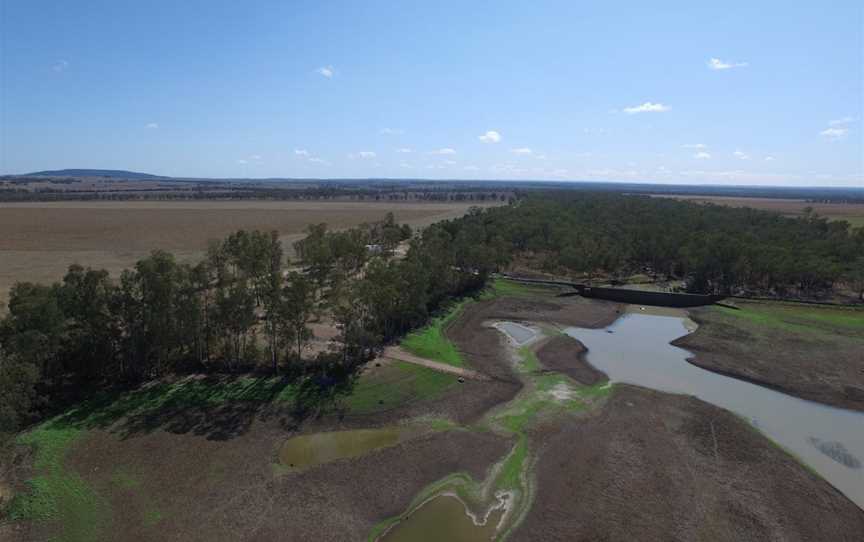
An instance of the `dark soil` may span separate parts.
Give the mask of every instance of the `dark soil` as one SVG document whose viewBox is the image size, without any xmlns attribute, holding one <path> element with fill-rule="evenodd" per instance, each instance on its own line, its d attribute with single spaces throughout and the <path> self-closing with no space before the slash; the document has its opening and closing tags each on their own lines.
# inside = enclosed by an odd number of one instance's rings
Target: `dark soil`
<svg viewBox="0 0 864 542">
<path fill-rule="evenodd" d="M 564 374 L 584 385 L 591 386 L 608 380 L 608 376 L 604 372 L 597 369 L 588 362 L 585 357 L 586 349 L 580 342 L 566 335 L 560 335 L 552 338 L 540 347 L 536 354 L 539 361 L 546 369 Z"/>
<path fill-rule="evenodd" d="M 538 490 L 532 507 L 513 540 L 563 541 L 596 540 L 731 540 L 861 541 L 864 530 L 864 512 L 826 482 L 814 475 L 731 413 L 688 396 L 670 395 L 621 384 L 598 413 L 545 426 L 532 437 L 541 447 L 536 469 Z"/>
<path fill-rule="evenodd" d="M 794 396 L 842 408 L 864 411 L 864 343 L 861 339 L 836 334 L 802 333 L 780 328 L 763 331 L 711 309 L 691 310 L 691 316 L 700 326 L 698 330 L 673 342 L 677 346 L 686 349 L 695 355 L 687 361 L 701 368 L 775 389 Z"/>
<path fill-rule="evenodd" d="M 379 521 L 402 513 L 421 488 L 453 472 L 466 472 L 477 479 L 484 479 L 490 466 L 506 454 L 512 443 L 488 433 L 452 431 L 422 435 L 391 448 L 382 449 L 358 458 L 336 461 L 301 472 L 280 474 L 274 466 L 276 450 L 286 437 L 277 426 L 261 423 L 243 436 L 229 441 L 215 442 L 191 436 L 159 432 L 127 440 L 118 440 L 115 435 L 101 431 L 92 432 L 71 453 L 70 467 L 87 475 L 88 482 L 113 505 L 113 521 L 106 539 L 139 540 L 215 541 L 260 540 L 363 540 Z M 140 484 L 117 485 L 117 472 L 126 472 Z M 149 526 L 145 520 L 148 510 L 159 510 L 163 520 Z"/>
</svg>

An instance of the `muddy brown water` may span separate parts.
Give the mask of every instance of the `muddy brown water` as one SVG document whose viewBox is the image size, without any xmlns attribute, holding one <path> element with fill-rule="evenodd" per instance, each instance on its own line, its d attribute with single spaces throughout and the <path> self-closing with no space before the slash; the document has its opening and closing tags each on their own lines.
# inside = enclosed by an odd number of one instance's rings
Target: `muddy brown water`
<svg viewBox="0 0 864 542">
<path fill-rule="evenodd" d="M 612 381 L 634 384 L 661 391 L 691 395 L 741 415 L 777 443 L 800 459 L 864 510 L 864 413 L 841 409 L 797 398 L 753 384 L 701 369 L 685 361 L 693 354 L 669 343 L 688 333 L 689 319 L 679 317 L 634 313 L 625 315 L 606 329 L 567 328 L 564 332 L 586 345 L 588 362 L 607 374 Z"/>
<path fill-rule="evenodd" d="M 447 494 L 434 497 L 422 505 L 405 519 L 394 526 L 379 539 L 383 542 L 488 542 L 495 538 L 497 526 L 505 511 L 502 507 L 491 511 L 485 518 L 479 519 L 473 517 L 459 498 Z"/>
<path fill-rule="evenodd" d="M 280 464 L 290 468 L 301 469 L 340 459 L 360 456 L 371 451 L 396 445 L 411 433 L 408 429 L 399 427 L 392 427 L 380 429 L 366 429 L 325 432 L 299 436 L 288 439 L 279 451 Z"/>
</svg>

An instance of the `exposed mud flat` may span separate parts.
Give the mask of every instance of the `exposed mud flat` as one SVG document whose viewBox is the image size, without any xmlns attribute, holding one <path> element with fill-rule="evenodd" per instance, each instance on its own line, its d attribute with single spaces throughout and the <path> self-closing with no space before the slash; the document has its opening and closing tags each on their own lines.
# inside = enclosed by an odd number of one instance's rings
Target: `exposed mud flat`
<svg viewBox="0 0 864 542">
<path fill-rule="evenodd" d="M 547 369 L 564 374 L 582 384 L 591 386 L 609 379 L 604 372 L 599 370 L 585 360 L 585 347 L 578 341 L 566 335 L 561 335 L 552 338 L 539 349 L 537 353 L 538 360 Z"/>
<path fill-rule="evenodd" d="M 253 540 L 330 541 L 363 540 L 380 519 L 401 513 L 419 489 L 454 472 L 462 472 L 479 479 L 513 446 L 508 440 L 491 434 L 456 430 L 426 434 L 358 456 L 311 467 L 301 471 L 274 469 L 274 440 L 282 433 L 275 425 L 261 423 L 242 436 L 228 441 L 211 441 L 192 435 L 177 435 L 160 432 L 120 441 L 112 434 L 97 430 L 75 446 L 68 463 L 85 476 L 97 491 L 112 503 L 112 533 L 123 533 L 122 540 L 219 541 Z M 118 463 L 134 473 L 141 483 L 132 490 L 118 486 L 111 480 Z M 142 514 L 150 506 L 163 511 L 164 516 L 156 527 L 142 524 Z M 49 539 L 46 530 L 34 539 Z"/>
<path fill-rule="evenodd" d="M 541 446 L 536 471 L 538 489 L 532 508 L 512 539 L 516 540 L 838 540 L 859 541 L 864 530 L 864 512 L 822 479 L 813 474 L 733 414 L 691 397 L 661 393 L 620 383 L 598 414 L 545 426 L 533 437 Z"/>
<path fill-rule="evenodd" d="M 849 337 L 837 336 L 827 337 L 784 329 L 771 329 L 769 334 L 752 332 L 713 309 L 707 308 L 693 311 L 691 316 L 701 327 L 694 333 L 676 340 L 674 344 L 690 351 L 695 355 L 689 361 L 701 368 L 769 387 L 805 399 L 847 409 L 864 411 L 864 342 L 854 338 L 855 331 L 849 331 Z"/>
</svg>

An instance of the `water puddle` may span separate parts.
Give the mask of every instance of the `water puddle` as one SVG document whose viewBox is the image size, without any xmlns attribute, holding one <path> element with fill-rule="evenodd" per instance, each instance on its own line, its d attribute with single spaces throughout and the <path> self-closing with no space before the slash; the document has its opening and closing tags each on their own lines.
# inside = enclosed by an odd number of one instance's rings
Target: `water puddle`
<svg viewBox="0 0 864 542">
<path fill-rule="evenodd" d="M 279 451 L 279 460 L 282 465 L 294 469 L 302 469 L 340 459 L 360 456 L 371 451 L 396 445 L 414 432 L 400 426 L 380 429 L 366 429 L 326 432 L 299 436 L 288 439 Z"/>
<path fill-rule="evenodd" d="M 457 542 L 486 542 L 494 539 L 500 523 L 506 512 L 506 499 L 500 499 L 498 503 L 487 511 L 484 517 L 480 518 L 471 513 L 461 499 L 451 494 L 441 494 L 425 502 L 407 517 L 388 530 L 379 540 L 386 542 L 436 542 L 440 541 Z"/>
<path fill-rule="evenodd" d="M 492 326 L 503 333 L 517 346 L 523 346 L 537 338 L 538 332 L 527 326 L 518 323 L 505 321 L 493 323 Z"/>
<path fill-rule="evenodd" d="M 692 323 L 686 318 L 640 313 L 626 314 L 607 329 L 568 328 L 565 333 L 582 342 L 588 349 L 587 358 L 591 364 L 607 373 L 612 381 L 630 383 L 666 392 L 689 394 L 743 416 L 776 442 L 798 457 L 859 506 L 864 508 L 864 469 L 860 466 L 864 458 L 864 413 L 836 408 L 800 399 L 756 385 L 703 370 L 685 361 L 691 353 L 668 343 L 688 333 Z"/>
</svg>

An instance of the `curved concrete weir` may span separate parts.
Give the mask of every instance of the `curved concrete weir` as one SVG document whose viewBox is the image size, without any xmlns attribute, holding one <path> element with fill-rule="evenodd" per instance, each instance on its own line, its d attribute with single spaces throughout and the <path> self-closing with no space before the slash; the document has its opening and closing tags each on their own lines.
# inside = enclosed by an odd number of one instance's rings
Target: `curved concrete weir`
<svg viewBox="0 0 864 542">
<path fill-rule="evenodd" d="M 687 362 L 690 353 L 669 343 L 679 337 L 687 334 L 692 323 L 685 318 L 652 314 L 633 313 L 624 315 L 607 329 L 567 328 L 564 332 L 583 343 L 588 350 L 587 358 L 590 363 L 607 374 L 612 381 L 630 383 L 666 392 L 688 394 L 741 415 L 768 436 L 808 465 L 860 507 L 864 508 L 864 436 L 864 413 L 840 409 L 800 399 L 750 383 L 706 371 Z"/>
</svg>

